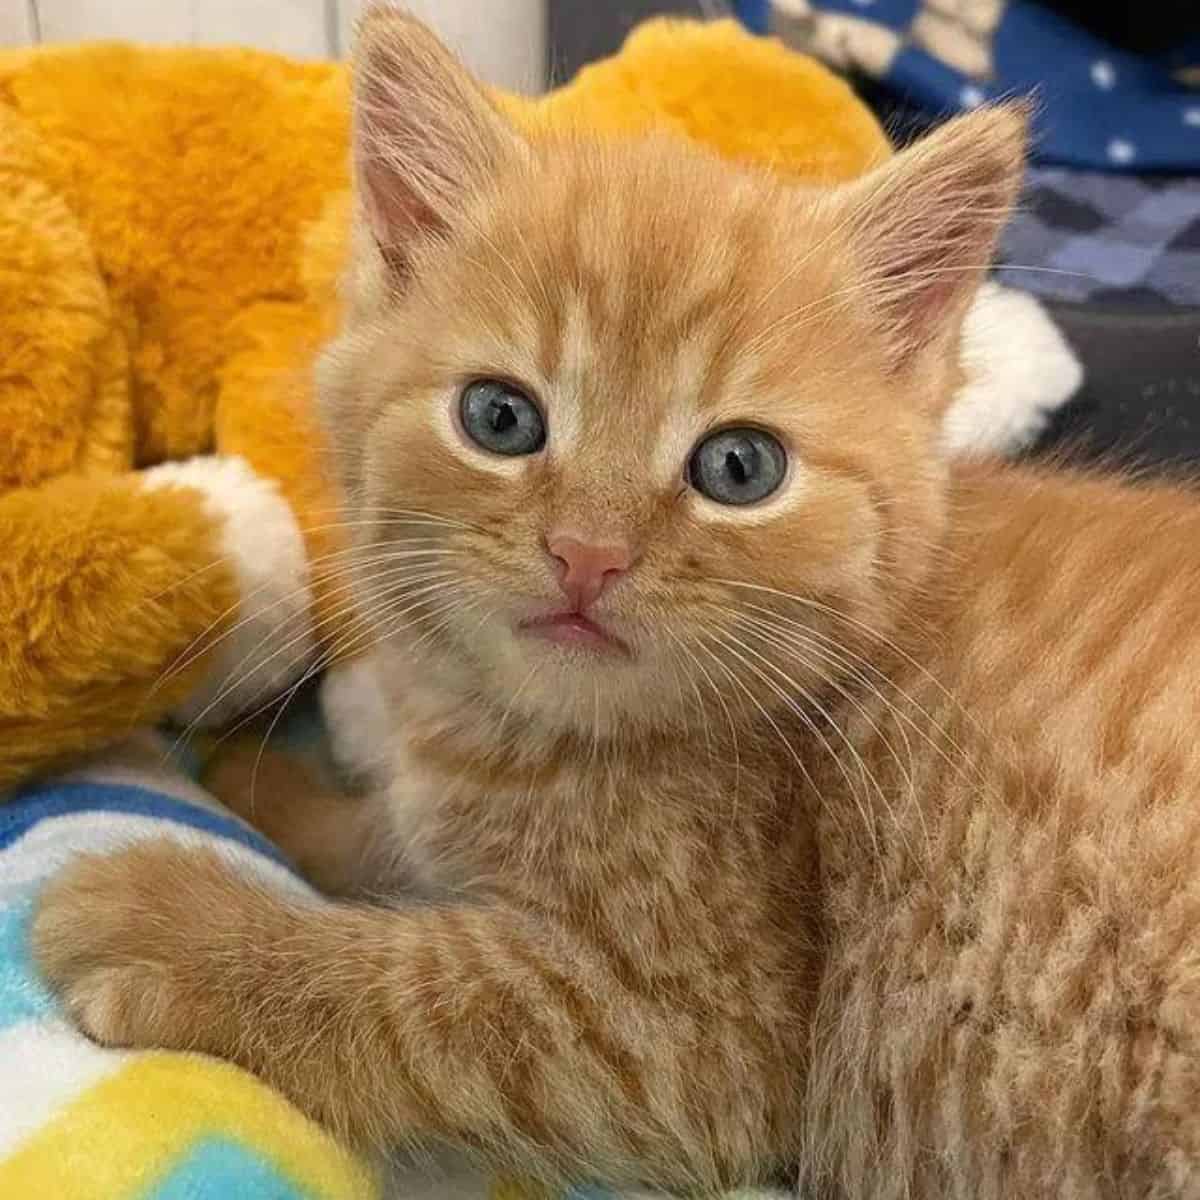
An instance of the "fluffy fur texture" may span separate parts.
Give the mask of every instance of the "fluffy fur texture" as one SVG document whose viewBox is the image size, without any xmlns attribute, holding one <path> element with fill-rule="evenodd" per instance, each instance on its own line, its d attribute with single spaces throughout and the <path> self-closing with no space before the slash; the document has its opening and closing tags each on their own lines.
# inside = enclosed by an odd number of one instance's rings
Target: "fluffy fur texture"
<svg viewBox="0 0 1200 1200">
<path fill-rule="evenodd" d="M 373 626 L 392 727 L 392 786 L 373 803 L 334 803 L 268 789 L 253 816 L 330 891 L 408 889 L 405 904 L 285 903 L 207 859 L 155 844 L 80 866 L 47 894 L 34 930 L 43 966 L 85 1028 L 102 1041 L 205 1049 L 252 1068 L 335 1128 L 368 1143 L 441 1139 L 542 1172 L 702 1186 L 759 1179 L 796 1164 L 838 1196 L 1186 1195 L 1200 1152 L 1194 1140 L 1196 840 L 1192 687 L 1200 655 L 1194 570 L 1181 571 L 1180 550 L 1200 537 L 1200 513 L 1181 492 L 945 463 L 941 419 L 960 381 L 960 329 L 1020 177 L 1024 117 L 1004 108 L 965 116 L 860 181 L 829 191 L 796 191 L 672 140 L 519 139 L 426 30 L 375 9 L 360 46 L 357 158 L 363 205 L 343 330 L 324 356 L 319 387 L 355 534 L 360 605 Z M 562 603 L 547 541 L 565 535 L 621 546 L 631 563 L 588 612 L 623 641 L 627 654 L 562 647 L 519 632 L 520 622 Z M 696 441 L 716 427 L 749 423 L 773 431 L 792 455 L 786 482 L 756 507 L 721 508 L 688 486 L 683 468 Z M 455 416 L 462 385 L 483 374 L 515 380 L 540 402 L 550 430 L 545 450 L 520 460 L 491 457 L 465 439 Z"/>
<path fill-rule="evenodd" d="M 951 493 L 955 515 L 926 598 L 896 642 L 903 652 L 877 647 L 880 690 L 844 728 L 874 777 L 861 780 L 859 818 L 843 803 L 826 805 L 820 838 L 828 947 L 809 1086 L 807 1174 L 849 1197 L 1187 1197 L 1200 1188 L 1200 1148 L 1196 1120 L 1200 979 L 1194 932 L 1200 907 L 1200 753 L 1192 736 L 1197 714 L 1200 507 L 1185 489 L 1129 486 L 1049 472 L 982 469 L 961 474 Z"/>
<path fill-rule="evenodd" d="M 151 687 L 178 658 L 205 631 L 219 629 L 226 614 L 236 612 L 239 598 L 235 572 L 221 562 L 220 532 L 195 488 L 177 487 L 148 492 L 134 475 L 71 476 L 0 495 L 0 612 L 5 629 L 0 644 L 0 790 L 56 760 L 66 758 L 128 731 L 181 701 L 191 692 L 204 665 L 198 653 L 195 667 L 166 679 L 160 692 L 151 696 Z"/>
</svg>

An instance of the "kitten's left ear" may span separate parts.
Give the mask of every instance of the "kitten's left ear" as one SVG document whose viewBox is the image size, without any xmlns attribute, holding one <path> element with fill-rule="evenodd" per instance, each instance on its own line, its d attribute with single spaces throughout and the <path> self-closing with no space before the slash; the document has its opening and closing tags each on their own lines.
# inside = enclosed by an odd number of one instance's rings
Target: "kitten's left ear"
<svg viewBox="0 0 1200 1200">
<path fill-rule="evenodd" d="M 851 252 L 859 272 L 857 281 L 883 321 L 899 365 L 909 363 L 922 348 L 955 334 L 994 253 L 999 234 L 1012 209 L 1022 177 L 1029 111 L 1021 104 L 984 108 L 946 124 L 842 192 L 837 202 L 840 225 L 849 233 Z"/>
<path fill-rule="evenodd" d="M 516 133 L 493 106 L 481 86 L 423 23 L 386 3 L 374 3 L 367 10 L 359 24 L 354 57 L 353 150 L 356 180 L 365 214 L 384 256 L 394 269 L 405 271 L 412 241 L 447 228 L 455 215 L 509 163 L 515 161 L 522 145 Z"/>
</svg>

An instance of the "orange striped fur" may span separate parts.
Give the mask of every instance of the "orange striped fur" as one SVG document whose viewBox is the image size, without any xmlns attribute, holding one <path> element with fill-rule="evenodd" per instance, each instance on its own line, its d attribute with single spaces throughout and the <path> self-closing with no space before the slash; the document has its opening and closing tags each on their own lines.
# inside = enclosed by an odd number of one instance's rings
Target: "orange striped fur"
<svg viewBox="0 0 1200 1200">
<path fill-rule="evenodd" d="M 1200 1189 L 1196 1023 L 1200 1013 L 1197 690 L 1200 673 L 1200 511 L 1186 492 L 1000 466 L 948 466 L 937 451 L 939 420 L 958 378 L 958 331 L 1019 177 L 1024 118 L 1009 109 L 972 114 L 840 191 L 801 193 L 668 141 L 520 141 L 426 30 L 388 10 L 373 10 L 359 44 L 356 142 L 363 212 L 342 330 L 321 361 L 320 390 L 357 548 L 358 603 L 372 630 L 392 718 L 391 788 L 370 802 L 326 801 L 282 777 L 260 794 L 253 817 L 331 889 L 405 891 L 401 903 L 284 902 L 187 851 L 152 845 L 77 867 L 46 898 L 35 931 L 42 962 L 86 1029 L 104 1041 L 197 1047 L 249 1066 L 337 1130 L 372 1146 L 443 1139 L 529 1171 L 702 1188 L 761 1180 L 787 1169 L 844 1198 L 1184 1196 Z M 544 536 L 564 524 L 586 538 L 624 537 L 637 558 L 596 609 L 631 654 L 605 657 L 520 636 L 519 620 L 557 594 Z M 683 464 L 706 431 L 741 422 L 772 430 L 790 451 L 790 475 L 778 493 L 749 509 L 721 508 L 687 487 Z M 466 443 L 452 415 L 462 384 L 482 374 L 514 380 L 539 400 L 551 431 L 544 452 L 496 461 Z"/>
</svg>

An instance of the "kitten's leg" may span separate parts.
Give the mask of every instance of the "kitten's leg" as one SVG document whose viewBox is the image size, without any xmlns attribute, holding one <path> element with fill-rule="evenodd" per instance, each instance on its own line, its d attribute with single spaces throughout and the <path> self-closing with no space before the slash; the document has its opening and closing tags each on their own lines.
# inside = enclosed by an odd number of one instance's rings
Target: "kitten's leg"
<svg viewBox="0 0 1200 1200">
<path fill-rule="evenodd" d="M 103 1043 L 201 1050 L 232 1060 L 270 1082 L 316 1118 L 360 1145 L 392 1146 L 414 1138 L 447 1139 L 528 1169 L 609 1179 L 714 1185 L 751 1177 L 778 1131 L 769 1134 L 767 1064 L 747 1047 L 747 1030 L 714 1012 L 689 1013 L 622 990 L 599 955 L 518 911 L 496 906 L 416 906 L 395 910 L 291 899 L 236 876 L 214 855 L 153 841 L 112 857 L 87 859 L 50 888 L 35 920 L 34 939 L 40 965 L 86 1032 Z"/>
<path fill-rule="evenodd" d="M 303 877 L 326 894 L 341 896 L 361 894 L 402 877 L 402 868 L 385 835 L 389 825 L 376 797 L 356 796 L 336 789 L 323 774 L 295 754 L 263 752 L 255 742 L 226 752 L 204 779 L 205 786 L 226 806 L 279 847 Z"/>
</svg>

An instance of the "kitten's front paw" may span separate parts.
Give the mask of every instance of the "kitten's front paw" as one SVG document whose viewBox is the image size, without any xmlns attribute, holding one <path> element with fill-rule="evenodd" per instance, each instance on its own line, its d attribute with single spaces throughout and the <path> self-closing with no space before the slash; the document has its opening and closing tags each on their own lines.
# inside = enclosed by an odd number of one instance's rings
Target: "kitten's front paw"
<svg viewBox="0 0 1200 1200">
<path fill-rule="evenodd" d="M 84 968 L 57 985 L 63 1005 L 74 1024 L 94 1042 L 111 1047 L 151 1048 L 163 1044 L 150 1031 L 149 1013 L 152 1005 L 163 1003 L 167 988 L 152 969 L 138 966 L 109 967 L 97 966 Z"/>
<path fill-rule="evenodd" d="M 166 842 L 148 842 L 112 855 L 85 857 L 65 871 L 43 891 L 32 928 L 33 954 L 45 978 L 77 1024 L 92 1038 L 105 1045 L 186 1048 L 193 1044 L 198 1010 L 194 994 L 198 963 L 188 955 L 187 934 L 197 915 L 186 913 L 186 897 L 193 889 L 180 876 L 181 869 L 191 873 L 197 853 Z"/>
</svg>

